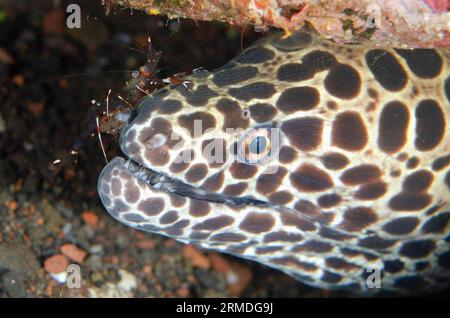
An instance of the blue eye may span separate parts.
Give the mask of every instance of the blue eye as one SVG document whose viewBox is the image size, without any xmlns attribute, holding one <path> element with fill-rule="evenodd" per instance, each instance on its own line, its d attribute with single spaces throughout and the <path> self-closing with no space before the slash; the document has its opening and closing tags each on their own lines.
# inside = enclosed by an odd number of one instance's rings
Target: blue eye
<svg viewBox="0 0 450 318">
<path fill-rule="evenodd" d="M 243 136 L 240 137 L 236 150 L 236 159 L 240 162 L 242 162 L 248 165 L 261 165 L 270 162 L 278 154 L 279 144 L 279 129 L 270 124 L 249 129 L 244 132 Z"/>
<path fill-rule="evenodd" d="M 250 143 L 248 147 L 249 151 L 253 154 L 257 154 L 258 155 L 264 152 L 267 146 L 267 142 L 266 137 L 262 136 L 256 136 Z"/>
</svg>

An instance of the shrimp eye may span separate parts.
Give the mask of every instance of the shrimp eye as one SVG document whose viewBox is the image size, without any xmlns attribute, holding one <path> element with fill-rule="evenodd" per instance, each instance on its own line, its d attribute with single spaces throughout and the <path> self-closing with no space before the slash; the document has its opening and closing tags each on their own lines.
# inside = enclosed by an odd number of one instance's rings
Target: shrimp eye
<svg viewBox="0 0 450 318">
<path fill-rule="evenodd" d="M 140 76 L 140 72 L 137 70 L 136 70 L 132 72 L 131 76 L 136 79 L 137 78 Z"/>
</svg>

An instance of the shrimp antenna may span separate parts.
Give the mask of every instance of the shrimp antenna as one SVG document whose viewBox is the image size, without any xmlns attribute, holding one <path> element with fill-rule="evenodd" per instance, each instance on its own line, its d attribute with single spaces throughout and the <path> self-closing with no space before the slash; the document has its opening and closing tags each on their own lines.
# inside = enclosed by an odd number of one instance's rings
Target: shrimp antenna
<svg viewBox="0 0 450 318">
<path fill-rule="evenodd" d="M 106 99 L 106 116 L 109 117 L 109 98 L 111 91 L 111 89 L 109 89 Z"/>
<path fill-rule="evenodd" d="M 104 158 L 106 162 L 107 164 L 108 162 L 108 161 L 104 147 L 102 140 L 101 133 L 100 129 L 98 116 L 96 117 L 97 133 L 99 141 L 102 151 Z"/>
</svg>

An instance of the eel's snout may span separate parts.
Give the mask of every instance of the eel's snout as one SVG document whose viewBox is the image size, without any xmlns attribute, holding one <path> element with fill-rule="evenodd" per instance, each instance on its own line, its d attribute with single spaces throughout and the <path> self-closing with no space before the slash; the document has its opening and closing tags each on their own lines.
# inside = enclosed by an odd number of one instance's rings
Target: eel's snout
<svg viewBox="0 0 450 318">
<path fill-rule="evenodd" d="M 100 175 L 98 182 L 98 192 L 102 202 L 109 214 L 119 221 L 129 226 L 146 231 L 159 233 L 165 230 L 160 226 L 160 219 L 167 219 L 168 207 L 169 205 L 165 203 L 170 201 L 170 195 L 162 191 L 140 179 L 136 175 L 131 162 L 119 157 L 116 157 L 105 166 Z"/>
<path fill-rule="evenodd" d="M 102 202 L 107 211 L 115 218 L 121 220 L 121 214 L 129 211 L 131 207 L 123 201 L 123 185 L 121 179 L 125 176 L 130 179 L 129 173 L 126 168 L 126 162 L 123 158 L 115 157 L 104 167 L 99 177 L 97 186 L 99 195 Z"/>
<path fill-rule="evenodd" d="M 119 190 L 122 190 L 117 188 L 118 184 L 115 184 L 115 189 L 114 193 L 112 189 L 113 177 L 114 179 L 113 173 L 119 176 L 120 172 L 124 170 L 125 160 L 119 157 L 115 157 L 104 167 L 99 177 L 97 187 L 100 198 L 104 206 L 110 214 L 114 217 L 118 215 L 121 209 L 119 207 L 116 201 L 120 195 Z"/>
</svg>

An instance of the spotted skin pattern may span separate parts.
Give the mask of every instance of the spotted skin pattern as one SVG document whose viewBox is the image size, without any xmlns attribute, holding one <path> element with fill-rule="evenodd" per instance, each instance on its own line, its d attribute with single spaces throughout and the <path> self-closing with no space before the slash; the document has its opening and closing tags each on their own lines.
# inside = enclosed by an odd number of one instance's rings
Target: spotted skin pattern
<svg viewBox="0 0 450 318">
<path fill-rule="evenodd" d="M 179 241 L 257 261 L 280 270 L 305 283 L 324 288 L 346 288 L 359 292 L 375 292 L 365 285 L 374 268 L 381 270 L 381 291 L 412 292 L 438 291 L 448 285 L 450 274 L 450 141 L 448 137 L 450 114 L 450 51 L 385 49 L 354 45 L 344 47 L 300 31 L 287 38 L 278 33 L 258 42 L 217 71 L 196 73 L 189 78 L 193 84 L 191 89 L 178 85 L 171 85 L 140 101 L 137 115 L 121 134 L 120 147 L 129 160 L 114 158 L 102 171 L 98 184 L 100 197 L 108 212 L 119 221 L 134 228 L 171 237 Z M 279 131 L 278 147 L 271 150 L 271 160 L 262 164 L 252 164 L 239 159 L 239 147 L 249 152 L 254 131 L 266 133 L 275 128 Z M 194 121 L 200 121 L 203 127 L 194 131 Z M 250 138 L 248 143 L 242 141 L 242 131 Z M 217 156 L 227 160 L 223 162 L 210 162 Z M 226 128 L 240 128 L 241 132 L 231 131 Z M 179 161 L 186 156 L 192 160 Z"/>
</svg>

